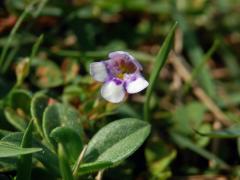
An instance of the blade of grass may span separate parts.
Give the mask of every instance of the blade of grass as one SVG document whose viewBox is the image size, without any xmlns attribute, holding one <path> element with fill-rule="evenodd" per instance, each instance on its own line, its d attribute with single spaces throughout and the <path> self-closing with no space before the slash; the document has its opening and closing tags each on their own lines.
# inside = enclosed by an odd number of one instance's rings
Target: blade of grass
<svg viewBox="0 0 240 180">
<path fill-rule="evenodd" d="M 29 154 L 25 155 L 21 155 L 18 161 L 17 168 L 17 173 L 16 180 L 30 180 L 31 178 L 32 160 L 32 154 Z M 32 135 L 33 123 L 31 120 L 30 122 L 26 130 L 25 130 L 21 144 L 21 147 L 25 148 L 33 146 L 32 145 Z"/>
<path fill-rule="evenodd" d="M 154 68 L 150 76 L 149 82 L 149 86 L 146 93 L 146 99 L 144 105 L 144 120 L 146 121 L 150 121 L 149 116 L 149 108 L 150 100 L 152 93 L 154 89 L 154 86 L 157 80 L 159 74 L 167 59 L 167 58 L 172 46 L 175 32 L 175 30 L 178 24 L 179 23 L 175 22 L 164 41 L 164 42 L 157 56 L 155 61 Z"/>
<path fill-rule="evenodd" d="M 18 46 L 14 48 L 13 48 L 7 57 L 6 60 L 5 64 L 3 66 L 2 70 L 3 74 L 6 73 L 6 72 L 9 67 L 11 63 L 14 58 L 14 57 L 19 49 L 19 46 Z"/>
<path fill-rule="evenodd" d="M 40 45 L 41 45 L 42 41 L 43 41 L 44 35 L 43 34 L 39 36 L 37 40 L 34 44 L 32 49 L 29 61 L 29 65 L 31 65 L 31 63 L 34 57 L 35 57 Z"/>
<path fill-rule="evenodd" d="M 211 47 L 205 55 L 199 64 L 196 66 L 195 67 L 192 72 L 190 80 L 185 84 L 183 90 L 184 94 L 187 94 L 190 88 L 192 83 L 196 78 L 204 67 L 204 66 L 219 46 L 220 44 L 220 40 L 218 39 L 216 39 Z"/>
<path fill-rule="evenodd" d="M 5 58 L 10 45 L 16 33 L 23 21 L 27 16 L 32 8 L 32 5 L 36 3 L 34 2 L 33 2 L 28 6 L 27 7 L 18 19 L 15 25 L 11 31 L 6 43 L 1 53 L 0 60 L 0 67 L 3 67 L 4 60 Z M 4 71 L 0 69 L 0 72 L 2 72 Z M 7 63 L 6 61 L 5 63 Z"/>
<path fill-rule="evenodd" d="M 48 1 L 49 0 L 43 0 L 39 1 L 39 4 L 35 11 L 33 13 L 33 17 L 36 17 L 34 18 L 38 17 L 44 7 Z"/>
<path fill-rule="evenodd" d="M 32 7 L 39 1 L 32 1 L 25 9 L 23 13 L 21 14 L 12 30 L 11 31 L 6 43 L 6 44 L 3 48 L 2 53 L 1 51 L 0 62 L 0 67 L 3 67 L 2 71 L 0 68 L 0 72 L 4 73 L 9 65 L 10 65 L 12 59 L 10 58 L 6 59 L 5 64 L 6 65 L 2 65 L 4 64 L 4 60 L 6 56 L 7 52 L 14 37 L 16 33 L 23 21 L 25 19 L 32 9 Z M 48 0 L 44 0 L 40 2 L 38 7 L 36 11 L 34 12 L 33 16 L 36 18 L 38 16 L 42 9 L 44 7 Z"/>
<path fill-rule="evenodd" d="M 60 170 L 62 177 L 63 180 L 72 180 L 74 179 L 72 175 L 71 169 L 67 160 L 67 158 L 64 151 L 63 145 L 60 142 L 58 145 L 58 152 L 59 164 Z"/>
<path fill-rule="evenodd" d="M 229 169 L 231 167 L 221 159 L 219 158 L 214 154 L 202 148 L 195 145 L 192 141 L 185 137 L 179 134 L 173 133 L 172 131 L 171 136 L 179 146 L 190 149 L 192 151 L 211 161 L 214 160 L 217 164 L 221 165 L 221 167 L 225 169 Z"/>
<path fill-rule="evenodd" d="M 184 37 L 184 47 L 187 51 L 188 57 L 189 55 L 190 60 L 194 67 L 197 67 L 203 58 L 204 54 L 202 49 L 198 42 L 198 40 L 196 36 L 194 31 L 192 30 L 185 17 L 177 8 L 176 5 L 176 0 L 172 0 L 173 6 L 172 5 L 173 9 L 172 8 L 173 14 L 173 18 L 177 21 L 178 21 L 182 31 L 183 31 Z M 199 73 L 200 74 L 199 79 L 199 81 L 201 85 L 210 97 L 215 98 L 217 98 L 216 89 L 213 79 L 209 71 L 208 67 L 203 67 Z"/>
</svg>

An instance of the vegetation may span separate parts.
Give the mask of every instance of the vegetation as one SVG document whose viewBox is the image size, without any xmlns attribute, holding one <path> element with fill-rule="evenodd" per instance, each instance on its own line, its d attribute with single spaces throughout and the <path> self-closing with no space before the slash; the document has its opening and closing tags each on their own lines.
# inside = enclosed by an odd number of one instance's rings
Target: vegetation
<svg viewBox="0 0 240 180">
<path fill-rule="evenodd" d="M 176 179 L 213 178 L 238 179 L 240 175 L 239 157 L 240 149 L 240 120 L 239 116 L 240 94 L 240 66 L 239 62 L 240 52 L 240 23 L 239 18 L 240 0 L 220 0 L 216 1 L 198 0 L 130 0 L 71 0 L 6 0 L 0 2 L 0 149 L 0 179 L 44 179 L 48 180 L 59 179 L 69 180 L 76 179 Z M 91 75 L 89 67 L 91 63 L 109 59 L 108 54 L 115 51 L 125 51 L 137 59 L 144 68 L 141 72 L 149 84 L 145 91 L 126 95 L 124 101 L 119 103 L 111 103 L 102 98 L 100 90 L 103 83 L 95 81 Z"/>
</svg>

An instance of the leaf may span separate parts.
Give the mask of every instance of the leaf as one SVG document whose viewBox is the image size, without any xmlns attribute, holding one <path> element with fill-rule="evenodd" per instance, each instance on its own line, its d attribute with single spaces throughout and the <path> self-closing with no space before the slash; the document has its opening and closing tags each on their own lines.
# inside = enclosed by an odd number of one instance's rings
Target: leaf
<svg viewBox="0 0 240 180">
<path fill-rule="evenodd" d="M 187 104 L 184 106 L 178 106 L 173 114 L 172 118 L 173 124 L 174 122 L 173 129 L 181 134 L 187 135 L 191 135 L 194 133 L 193 129 L 195 129 L 199 128 L 202 123 L 206 109 L 205 106 L 198 102 L 193 102 L 192 100 L 192 102 Z"/>
<path fill-rule="evenodd" d="M 56 104 L 50 106 L 46 108 L 45 112 L 44 110 L 43 121 L 43 130 L 44 134 L 48 141 L 54 144 L 54 143 L 50 137 L 50 134 L 53 129 L 57 127 L 67 127 L 71 129 L 77 134 L 81 137 L 82 137 L 83 131 L 81 126 L 80 123 L 79 113 L 75 109 L 70 106 L 61 104 L 60 103 L 56 103 Z"/>
<path fill-rule="evenodd" d="M 2 141 L 0 141 L 0 158 L 5 157 L 9 157 L 21 155 L 25 154 L 29 154 L 38 152 L 42 150 L 41 148 L 22 148 L 18 146 L 17 146 L 14 144 Z"/>
<path fill-rule="evenodd" d="M 17 166 L 17 173 L 16 180 L 29 180 L 31 179 L 32 161 L 32 154 L 29 154 L 25 155 L 21 155 L 18 161 Z M 27 128 L 24 133 L 21 144 L 21 147 L 25 148 L 28 147 L 32 147 L 32 135 L 33 123 L 31 120 Z"/>
<path fill-rule="evenodd" d="M 18 115 L 16 111 L 15 111 L 11 108 L 5 108 L 4 111 L 4 113 L 8 122 L 12 125 L 17 129 L 21 131 L 24 131 L 27 126 L 27 124 L 25 120 L 20 116 Z"/>
<path fill-rule="evenodd" d="M 38 131 L 39 131 L 40 134 L 43 134 L 42 125 L 43 114 L 45 109 L 48 105 L 49 98 L 45 95 L 40 93 L 37 93 L 37 94 L 33 96 L 31 103 L 31 114 Z"/>
<path fill-rule="evenodd" d="M 179 23 L 175 22 L 170 31 L 165 39 L 163 44 L 157 56 L 154 64 L 154 68 L 152 71 L 149 81 L 149 86 L 147 89 L 146 95 L 146 99 L 144 105 L 144 119 L 145 121 L 149 121 L 149 109 L 150 99 L 159 74 L 162 68 L 166 62 L 167 58 L 172 46 L 174 37 L 175 30 L 178 24 Z"/>
<path fill-rule="evenodd" d="M 59 173 L 58 164 L 58 159 L 56 155 L 57 154 L 52 153 L 46 146 L 39 142 L 34 138 L 33 139 L 33 146 L 36 147 L 41 148 L 42 150 L 42 151 L 34 153 L 33 156 L 41 162 L 51 174 L 56 175 L 54 176 L 61 174 Z M 16 145 L 16 146 L 20 146 L 21 139 L 23 138 L 23 133 L 21 132 L 16 132 L 9 134 L 0 140 L 4 142 L 9 142 Z"/>
<path fill-rule="evenodd" d="M 59 164 L 60 170 L 63 180 L 73 180 L 73 178 L 72 174 L 71 169 L 68 163 L 67 157 L 64 151 L 63 145 L 60 142 L 58 145 L 58 150 Z"/>
<path fill-rule="evenodd" d="M 27 120 L 29 119 L 30 111 L 31 94 L 27 91 L 26 90 L 22 90 L 16 89 L 11 92 L 9 100 L 10 107 L 6 107 L 4 110 L 4 112 L 5 116 L 9 123 L 15 127 L 17 129 L 21 131 L 23 131 L 26 129 L 27 125 Z"/>
<path fill-rule="evenodd" d="M 5 136 L 11 133 L 12 132 L 4 129 L 0 129 L 0 139 Z"/>
<path fill-rule="evenodd" d="M 129 118 L 118 120 L 107 125 L 98 131 L 95 135 L 90 141 L 83 159 L 83 162 L 87 163 L 92 162 L 110 162 L 114 164 L 119 162 L 125 159 L 135 152 L 142 144 L 150 133 L 150 125 L 146 122 L 137 119 Z"/>
<path fill-rule="evenodd" d="M 50 88 L 57 87 L 63 84 L 64 82 L 64 78 L 62 73 L 59 67 L 52 61 L 48 60 L 36 59 L 37 58 L 33 59 L 32 64 L 34 70 L 34 74 L 31 77 L 31 82 L 37 86 L 41 88 Z"/>
<path fill-rule="evenodd" d="M 83 148 L 83 143 L 79 135 L 73 130 L 67 127 L 57 127 L 51 131 L 50 136 L 51 137 L 57 142 L 62 144 L 70 163 L 70 164 L 74 164 L 77 159 Z"/>
<path fill-rule="evenodd" d="M 206 133 L 201 132 L 197 130 L 195 130 L 197 133 L 203 136 L 206 136 L 214 138 L 236 138 L 240 137 L 240 124 L 237 124 L 229 128 L 223 130 L 219 130 Z"/>
<path fill-rule="evenodd" d="M 24 90 L 23 90 L 17 89 L 19 90 L 15 90 L 11 93 L 10 100 L 10 105 L 13 109 L 17 110 L 16 109 L 20 108 L 25 114 L 29 114 L 30 112 L 31 95 L 28 91 Z"/>
</svg>

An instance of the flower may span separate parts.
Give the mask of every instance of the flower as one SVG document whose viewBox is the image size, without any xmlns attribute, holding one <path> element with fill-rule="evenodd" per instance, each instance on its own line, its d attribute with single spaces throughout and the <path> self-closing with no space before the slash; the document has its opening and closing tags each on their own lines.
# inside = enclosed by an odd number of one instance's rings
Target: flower
<svg viewBox="0 0 240 180">
<path fill-rule="evenodd" d="M 118 103 L 122 101 L 127 93 L 132 94 L 137 93 L 141 91 L 147 87 L 149 83 L 143 78 L 140 72 L 142 71 L 142 67 L 134 57 L 127 52 L 121 51 L 117 51 L 109 53 L 109 58 L 110 59 L 98 62 L 94 62 L 90 64 L 90 73 L 95 80 L 100 82 L 104 82 L 104 83 L 101 89 L 101 94 L 103 98 L 110 102 L 114 103 Z"/>
</svg>

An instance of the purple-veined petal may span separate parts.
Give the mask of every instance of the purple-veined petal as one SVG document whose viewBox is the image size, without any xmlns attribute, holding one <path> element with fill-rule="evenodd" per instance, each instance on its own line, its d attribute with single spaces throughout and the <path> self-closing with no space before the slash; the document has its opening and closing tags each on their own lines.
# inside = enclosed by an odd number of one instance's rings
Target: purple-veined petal
<svg viewBox="0 0 240 180">
<path fill-rule="evenodd" d="M 133 62 L 137 68 L 137 69 L 141 71 L 143 69 L 140 63 L 131 55 L 127 52 L 123 51 L 117 51 L 109 53 L 109 58 L 113 60 L 116 59 L 120 59 L 122 58 Z"/>
<path fill-rule="evenodd" d="M 110 53 L 109 54 L 109 58 L 112 59 L 120 57 L 120 58 L 124 57 L 128 57 L 129 59 L 134 60 L 134 57 L 127 52 L 123 51 L 115 51 Z"/>
<path fill-rule="evenodd" d="M 116 80 L 118 81 L 110 80 L 112 81 L 105 82 L 101 89 L 101 94 L 103 98 L 110 102 L 114 103 L 118 103 L 122 101 L 123 101 L 123 100 L 125 96 L 125 90 L 123 86 L 123 82 L 120 80 Z"/>
<path fill-rule="evenodd" d="M 95 63 L 91 63 L 90 66 L 90 75 L 92 75 L 95 80 L 101 82 L 107 81 L 106 80 L 108 77 L 108 73 L 105 65 L 104 62 L 93 62 Z"/>
<path fill-rule="evenodd" d="M 146 88 L 149 84 L 148 81 L 147 81 L 140 75 L 135 75 L 135 78 L 134 76 L 130 78 L 128 78 L 130 79 L 126 81 L 126 89 L 129 94 L 137 93 L 141 91 Z"/>
</svg>

